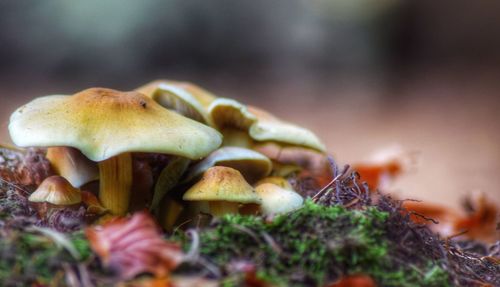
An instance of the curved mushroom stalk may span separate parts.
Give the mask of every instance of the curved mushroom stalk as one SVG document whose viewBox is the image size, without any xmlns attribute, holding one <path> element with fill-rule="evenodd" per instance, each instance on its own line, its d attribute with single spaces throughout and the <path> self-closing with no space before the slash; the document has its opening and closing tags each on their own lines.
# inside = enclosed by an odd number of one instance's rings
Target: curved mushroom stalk
<svg viewBox="0 0 500 287">
<path fill-rule="evenodd" d="M 69 147 L 49 147 L 47 150 L 47 158 L 50 162 L 56 173 L 64 177 L 75 187 L 79 188 L 87 183 L 98 179 L 99 175 L 97 164 L 84 156 L 78 149 Z"/>
<path fill-rule="evenodd" d="M 100 187 L 99 198 L 103 206 L 113 214 L 119 215 L 123 215 L 127 213 L 130 201 L 130 197 L 132 182 L 132 158 L 130 153 L 124 153 L 110 158 L 99 163 L 100 181 Z"/>
<path fill-rule="evenodd" d="M 209 203 L 210 213 L 215 216 L 218 217 L 222 216 L 226 214 L 237 214 L 239 210 L 239 206 L 240 204 L 236 202 L 222 201 L 212 201 L 210 202 Z"/>
<path fill-rule="evenodd" d="M 224 128 L 220 131 L 223 136 L 223 141 L 222 146 L 226 146 L 239 147 L 244 148 L 251 149 L 253 145 L 253 141 L 250 137 L 247 132 L 236 128 L 231 128 L 227 127 L 229 128 Z"/>
</svg>

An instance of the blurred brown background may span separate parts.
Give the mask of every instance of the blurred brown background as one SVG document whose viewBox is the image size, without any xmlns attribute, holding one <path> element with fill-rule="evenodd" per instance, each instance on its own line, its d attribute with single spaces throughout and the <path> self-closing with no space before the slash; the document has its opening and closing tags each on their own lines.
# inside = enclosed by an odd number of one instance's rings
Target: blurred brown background
<svg viewBox="0 0 500 287">
<path fill-rule="evenodd" d="M 275 0 L 233 1 L 229 0 L 199 1 L 184 0 L 154 1 L 91 0 L 83 1 L 48 0 L 44 1 L 0 1 L 0 140 L 8 143 L 8 116 L 18 106 L 38 96 L 56 93 L 72 93 L 90 86 L 101 86 L 127 90 L 157 78 L 165 78 L 192 81 L 222 96 L 233 97 L 245 102 L 264 107 L 282 117 L 310 128 L 323 138 L 329 149 L 341 163 L 358 162 L 368 158 L 372 152 L 395 144 L 420 153 L 420 163 L 417 169 L 404 176 L 392 187 L 399 195 L 457 206 L 461 195 L 480 189 L 500 201 L 500 35 L 500 2 L 455 0 L 434 1 L 360 0 Z"/>
</svg>

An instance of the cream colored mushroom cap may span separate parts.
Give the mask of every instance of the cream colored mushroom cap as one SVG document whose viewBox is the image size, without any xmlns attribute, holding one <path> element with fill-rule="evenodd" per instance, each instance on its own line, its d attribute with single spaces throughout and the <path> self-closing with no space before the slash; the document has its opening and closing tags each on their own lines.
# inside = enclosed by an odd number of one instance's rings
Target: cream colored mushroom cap
<svg viewBox="0 0 500 287">
<path fill-rule="evenodd" d="M 215 126 L 221 129 L 227 126 L 234 127 L 245 131 L 249 129 L 257 120 L 256 116 L 249 112 L 247 107 L 239 102 L 235 100 L 226 98 L 218 98 L 212 102 L 208 108 L 209 113 Z"/>
<path fill-rule="evenodd" d="M 164 108 L 151 99 L 137 92 L 121 92 L 109 89 L 99 88 L 91 88 L 78 93 L 72 96 L 49 96 L 38 98 L 16 110 L 10 117 L 9 131 L 12 139 L 15 144 L 22 147 L 33 146 L 69 146 L 79 149 L 85 156 L 94 161 L 101 161 L 125 152 L 142 152 L 165 153 L 186 157 L 192 159 L 200 159 L 220 146 L 222 139 L 220 133 L 209 127 Z"/>
<path fill-rule="evenodd" d="M 227 126 L 232 126 L 247 131 L 250 137 L 257 141 L 273 141 L 293 145 L 304 146 L 324 152 L 326 150 L 324 145 L 314 133 L 304 128 L 284 121 L 259 108 L 244 105 L 235 100 L 223 98 L 218 98 L 211 103 L 209 107 L 209 113 L 215 126 L 221 129 Z"/>
<path fill-rule="evenodd" d="M 259 119 L 250 127 L 249 132 L 250 136 L 257 141 L 274 141 L 289 144 L 307 147 L 324 152 L 326 149 L 324 145 L 315 134 L 311 131 L 302 127 L 283 121 L 277 118 L 265 111 L 254 107 L 250 107 L 247 109 Z"/>
<path fill-rule="evenodd" d="M 192 167 L 187 174 L 184 181 L 189 181 L 197 177 L 213 166 L 224 166 L 233 168 L 239 171 L 247 181 L 254 182 L 270 174 L 272 169 L 272 163 L 267 157 L 260 153 L 249 149 L 237 147 L 221 147 L 213 152 L 204 159 Z"/>
<path fill-rule="evenodd" d="M 60 176 L 52 176 L 45 179 L 39 186 L 30 196 L 28 200 L 32 202 L 45 202 L 57 205 L 71 205 L 80 203 L 82 200 L 81 191 L 71 185 L 66 179 Z"/>
<path fill-rule="evenodd" d="M 209 92 L 191 83 L 167 80 L 156 80 L 136 89 L 138 91 L 151 98 L 164 107 L 176 111 L 182 115 L 203 123 L 211 124 L 211 120 L 208 114 L 207 108 L 211 102 L 215 100 L 215 96 Z"/>
<path fill-rule="evenodd" d="M 260 203 L 260 199 L 252 187 L 245 180 L 239 171 L 228 167 L 217 166 L 208 169 L 204 174 L 201 180 L 194 185 L 184 194 L 183 199 L 189 201 L 225 201 L 243 203 Z"/>
<path fill-rule="evenodd" d="M 292 190 L 284 189 L 279 186 L 272 183 L 264 183 L 259 185 L 255 189 L 256 193 L 258 194 L 262 201 L 260 208 L 262 213 L 266 215 L 275 214 L 281 214 L 290 212 L 299 208 L 303 205 L 304 200 L 299 194 Z"/>
</svg>

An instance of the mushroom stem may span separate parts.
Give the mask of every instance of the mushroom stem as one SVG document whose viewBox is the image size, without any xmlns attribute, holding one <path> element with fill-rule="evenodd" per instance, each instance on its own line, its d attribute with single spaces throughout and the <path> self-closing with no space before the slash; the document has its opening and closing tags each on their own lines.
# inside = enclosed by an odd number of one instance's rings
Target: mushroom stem
<svg viewBox="0 0 500 287">
<path fill-rule="evenodd" d="M 237 214 L 239 210 L 239 203 L 235 202 L 221 201 L 210 201 L 209 204 L 210 209 L 210 213 L 215 216 L 218 217 L 222 216 L 226 214 Z"/>
<path fill-rule="evenodd" d="M 130 200 L 132 180 L 132 158 L 130 153 L 123 153 L 110 158 L 99 163 L 100 181 L 100 188 L 99 197 L 101 204 L 113 214 L 116 215 L 125 215 L 128 210 Z"/>
</svg>

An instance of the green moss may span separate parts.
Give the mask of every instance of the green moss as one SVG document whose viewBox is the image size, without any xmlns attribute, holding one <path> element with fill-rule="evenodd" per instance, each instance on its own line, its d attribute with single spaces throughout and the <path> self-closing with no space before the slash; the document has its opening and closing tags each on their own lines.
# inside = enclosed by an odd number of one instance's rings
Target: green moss
<svg viewBox="0 0 500 287">
<path fill-rule="evenodd" d="M 55 244 L 49 237 L 36 233 L 21 232 L 12 230 L 11 231 L 2 233 L 0 237 L 0 271 L 0 286 L 28 286 L 34 284 L 44 284 L 54 286 L 64 286 L 64 273 L 63 264 L 71 265 L 78 262 L 64 249 Z M 91 252 L 82 232 L 69 234 L 68 237 L 80 255 L 80 260 L 87 258 Z"/>
<path fill-rule="evenodd" d="M 372 206 L 362 211 L 348 210 L 339 206 L 325 207 L 307 201 L 303 208 L 291 214 L 276 217 L 273 221 L 268 223 L 259 217 L 232 215 L 221 218 L 220 222 L 200 233 L 200 252 L 203 257 L 225 270 L 227 277 L 223 286 L 237 286 L 241 276 L 231 271 L 231 266 L 238 261 L 253 262 L 257 269 L 257 277 L 280 286 L 321 286 L 336 279 L 345 274 L 361 273 L 370 275 L 382 286 L 446 286 L 449 279 L 442 269 L 433 264 L 417 267 L 404 266 L 399 262 L 394 261 L 389 252 L 392 243 L 385 237 L 384 224 L 389 215 Z"/>
</svg>

